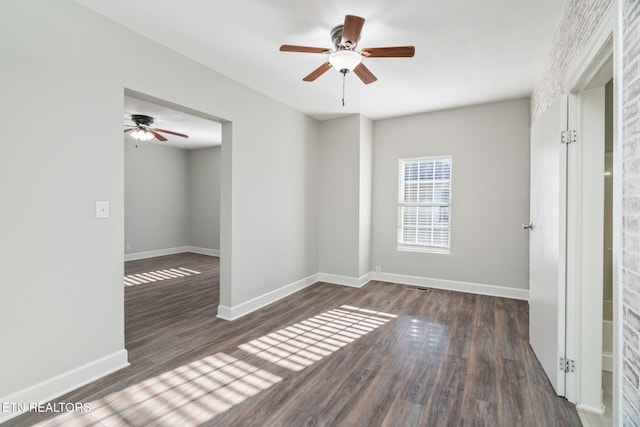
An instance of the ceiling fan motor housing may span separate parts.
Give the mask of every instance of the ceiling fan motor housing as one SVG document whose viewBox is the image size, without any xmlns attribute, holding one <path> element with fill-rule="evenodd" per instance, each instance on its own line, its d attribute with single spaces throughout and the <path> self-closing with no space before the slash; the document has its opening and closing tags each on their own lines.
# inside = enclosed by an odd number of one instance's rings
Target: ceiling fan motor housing
<svg viewBox="0 0 640 427">
<path fill-rule="evenodd" d="M 154 120 L 152 117 L 144 115 L 134 114 L 136 115 L 131 115 L 131 119 L 135 124 L 139 126 L 141 125 L 149 127 L 153 124 Z"/>
<path fill-rule="evenodd" d="M 359 39 L 351 43 L 347 43 L 347 45 L 343 45 L 342 42 L 343 31 L 344 25 L 340 24 L 335 27 L 331 30 L 331 39 L 336 51 L 338 50 L 351 49 L 355 49 L 356 46 Z"/>
</svg>

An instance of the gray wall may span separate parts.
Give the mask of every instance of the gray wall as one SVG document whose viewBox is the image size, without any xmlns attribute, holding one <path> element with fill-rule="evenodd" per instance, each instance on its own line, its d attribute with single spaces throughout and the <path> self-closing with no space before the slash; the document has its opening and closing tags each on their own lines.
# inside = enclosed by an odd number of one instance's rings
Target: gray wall
<svg viewBox="0 0 640 427">
<path fill-rule="evenodd" d="M 521 229 L 521 224 L 529 221 L 529 102 L 527 98 L 470 107 L 389 119 L 374 122 L 373 166 L 372 267 L 381 266 L 381 272 L 524 289 L 528 289 L 528 234 Z M 451 225 L 451 251 L 450 255 L 406 252 L 399 252 L 396 248 L 397 220 L 398 158 L 453 155 Z"/>
<path fill-rule="evenodd" d="M 190 174 L 189 187 L 190 191 L 189 232 L 189 245 L 193 247 L 216 250 L 220 250 L 220 172 L 221 150 L 220 146 L 189 151 L 189 170 Z"/>
<path fill-rule="evenodd" d="M 371 229 L 372 207 L 373 183 L 373 123 L 370 119 L 360 116 L 359 159 L 359 169 L 358 173 L 359 189 L 359 257 L 358 263 L 359 265 L 358 274 L 361 277 L 371 271 Z"/>
<path fill-rule="evenodd" d="M 142 252 L 159 251 L 187 246 L 218 251 L 220 247 L 220 162 L 221 148 L 217 147 L 195 150 L 184 150 L 152 143 L 136 143 L 125 139 L 125 253 L 131 256 Z M 131 244 L 131 250 L 126 249 L 127 244 Z"/>
<path fill-rule="evenodd" d="M 319 199 L 319 269 L 321 273 L 339 276 L 350 279 L 356 279 L 370 272 L 371 228 L 371 201 L 373 188 L 372 177 L 372 151 L 373 137 L 371 120 L 359 115 L 352 115 L 322 122 L 320 126 L 321 142 L 320 146 Z"/>
<path fill-rule="evenodd" d="M 360 115 L 354 115 L 325 121 L 320 124 L 321 144 L 319 160 L 320 167 L 319 204 L 319 272 L 351 277 L 359 277 L 359 212 L 360 202 L 359 198 L 360 130 Z"/>
<path fill-rule="evenodd" d="M 3 333 L 0 369 L 0 398 L 47 381 L 80 381 L 115 367 L 108 363 L 115 354 L 118 365 L 124 350 L 123 273 L 124 221 L 124 149 L 121 136 L 125 87 L 216 117 L 223 122 L 222 176 L 221 271 L 221 302 L 229 307 L 265 294 L 317 272 L 317 122 L 300 113 L 115 24 L 71 1 L 4 0 L 0 17 L 0 55 L 2 59 L 0 113 L 7 124 L 0 131 L 4 151 L 0 159 L 0 223 L 5 224 L 0 241 L 0 267 L 5 285 L 0 303 L 0 323 L 14 326 Z M 110 218 L 95 219 L 95 200 L 110 200 Z M 85 369 L 73 377 L 63 375 L 81 367 Z"/>
<path fill-rule="evenodd" d="M 232 142 L 228 144 L 223 135 L 222 164 L 230 162 L 232 186 L 229 196 L 231 203 L 223 204 L 221 227 L 221 253 L 223 258 L 231 256 L 231 275 L 228 279 L 221 270 L 221 305 L 233 307 L 310 276 L 318 271 L 317 190 L 317 144 L 318 122 L 266 97 L 257 97 L 255 92 L 243 93 L 244 103 L 232 110 L 239 118 L 232 125 Z M 224 291 L 227 279 L 234 283 L 228 294 Z M 225 181 L 223 165 L 223 191 Z M 231 233 L 225 241 L 225 233 Z M 225 224 L 225 217 L 231 223 Z"/>
<path fill-rule="evenodd" d="M 132 141 L 125 140 L 125 253 L 137 253 L 185 246 L 189 244 L 189 218 L 190 194 L 189 151 L 150 143 L 139 143 L 137 149 Z M 126 251 L 126 244 L 131 244 L 131 250 Z"/>
</svg>

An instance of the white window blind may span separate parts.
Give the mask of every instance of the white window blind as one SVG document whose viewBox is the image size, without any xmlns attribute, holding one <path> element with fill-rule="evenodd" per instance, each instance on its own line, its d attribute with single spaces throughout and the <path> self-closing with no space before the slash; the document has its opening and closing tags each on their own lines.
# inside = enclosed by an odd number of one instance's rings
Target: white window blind
<svg viewBox="0 0 640 427">
<path fill-rule="evenodd" d="M 400 159 L 399 164 L 398 242 L 398 250 L 449 253 L 450 247 L 451 182 L 452 157 L 428 157 L 409 159 Z"/>
</svg>

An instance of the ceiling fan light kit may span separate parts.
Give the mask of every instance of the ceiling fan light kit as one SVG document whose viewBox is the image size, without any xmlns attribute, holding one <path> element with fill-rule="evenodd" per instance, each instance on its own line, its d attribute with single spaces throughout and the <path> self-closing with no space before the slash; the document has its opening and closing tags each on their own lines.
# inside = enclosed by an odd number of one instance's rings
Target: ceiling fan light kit
<svg viewBox="0 0 640 427">
<path fill-rule="evenodd" d="M 348 71 L 353 71 L 363 83 L 368 84 L 375 82 L 377 78 L 365 65 L 362 61 L 363 57 L 369 58 L 382 57 L 413 57 L 415 53 L 415 46 L 405 46 L 370 48 L 366 48 L 359 51 L 356 49 L 365 19 L 354 15 L 346 15 L 344 24 L 334 27 L 331 31 L 331 39 L 334 45 L 334 49 L 293 45 L 282 45 L 279 51 L 325 54 L 329 54 L 329 59 L 323 64 L 302 79 L 308 82 L 314 81 L 329 69 L 334 68 L 343 74 L 343 80 Z M 343 81 L 343 107 L 344 105 L 344 79 Z"/>
<path fill-rule="evenodd" d="M 346 70 L 351 71 L 361 62 L 362 58 L 360 54 L 352 50 L 345 49 L 343 50 L 339 50 L 330 54 L 329 63 L 338 71 Z"/>
<path fill-rule="evenodd" d="M 130 135 L 135 139 L 141 141 L 148 141 L 154 138 L 153 134 L 142 129 L 135 129 Z"/>
</svg>

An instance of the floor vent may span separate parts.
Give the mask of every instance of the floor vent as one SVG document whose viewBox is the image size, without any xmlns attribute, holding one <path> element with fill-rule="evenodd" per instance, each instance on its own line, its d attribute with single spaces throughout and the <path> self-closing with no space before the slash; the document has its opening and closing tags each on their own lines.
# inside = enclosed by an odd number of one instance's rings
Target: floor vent
<svg viewBox="0 0 640 427">
<path fill-rule="evenodd" d="M 427 288 L 415 286 L 405 286 L 406 288 L 410 290 L 414 290 L 426 292 L 430 291 L 430 288 Z"/>
</svg>

